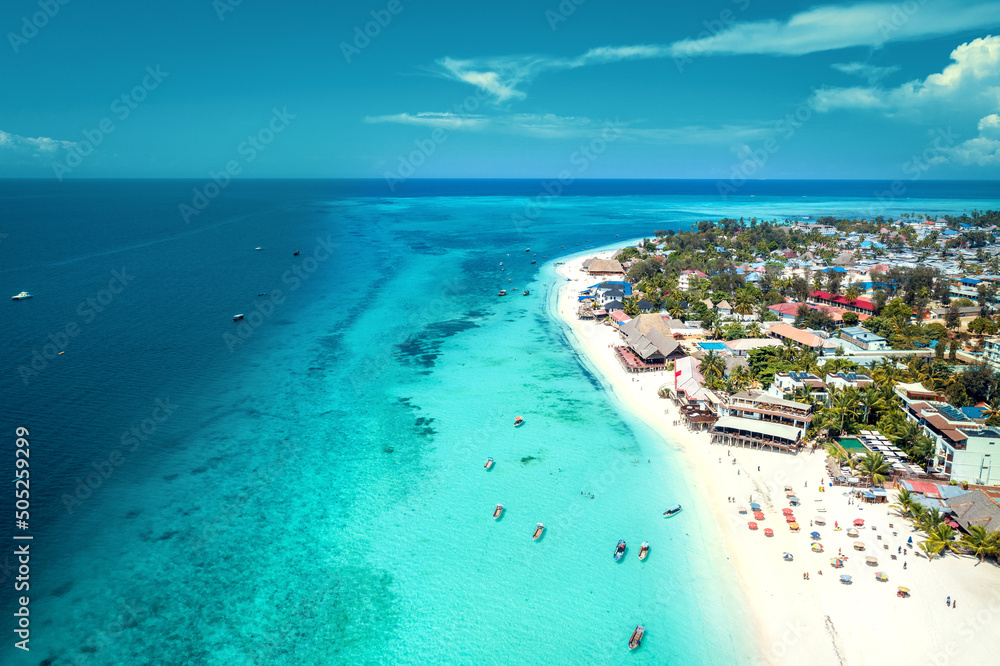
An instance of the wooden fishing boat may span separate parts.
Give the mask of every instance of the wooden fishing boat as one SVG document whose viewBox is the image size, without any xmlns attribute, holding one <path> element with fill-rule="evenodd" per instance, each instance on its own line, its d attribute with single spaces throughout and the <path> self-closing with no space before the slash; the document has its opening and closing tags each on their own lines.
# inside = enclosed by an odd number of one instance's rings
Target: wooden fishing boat
<svg viewBox="0 0 1000 666">
<path fill-rule="evenodd" d="M 494 459 L 490 456 L 485 463 L 484 468 L 487 470 L 491 469 L 494 463 Z"/>
<path fill-rule="evenodd" d="M 505 289 L 501 289 L 498 293 L 498 296 L 503 296 L 507 295 L 507 291 Z"/>
<path fill-rule="evenodd" d="M 675 504 L 667 508 L 663 513 L 664 517 L 669 517 L 675 515 L 681 511 L 681 504 Z"/>
<path fill-rule="evenodd" d="M 523 424 L 524 420 L 522 416 L 517 416 L 514 421 L 514 426 L 517 427 Z"/>
<path fill-rule="evenodd" d="M 620 561 L 623 557 L 625 553 L 626 549 L 626 542 L 623 540 L 619 540 L 615 550 L 614 557 L 615 561 Z"/>
<path fill-rule="evenodd" d="M 504 509 L 503 505 L 498 503 L 495 508 L 493 515 L 494 520 L 499 519 L 502 514 Z"/>
<path fill-rule="evenodd" d="M 542 523 L 537 523 L 533 536 L 533 539 L 536 540 L 540 538 L 545 528 Z"/>
<path fill-rule="evenodd" d="M 638 556 L 641 562 L 648 556 L 649 546 L 648 542 L 642 542 Z"/>
<path fill-rule="evenodd" d="M 640 625 L 637 625 L 630 638 L 629 643 L 629 649 L 633 650 L 639 647 L 644 634 L 644 627 Z"/>
</svg>

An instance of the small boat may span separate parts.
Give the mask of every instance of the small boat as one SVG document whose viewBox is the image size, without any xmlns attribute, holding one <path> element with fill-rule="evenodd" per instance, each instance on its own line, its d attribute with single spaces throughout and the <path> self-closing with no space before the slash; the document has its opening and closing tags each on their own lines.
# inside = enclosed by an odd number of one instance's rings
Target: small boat
<svg viewBox="0 0 1000 666">
<path fill-rule="evenodd" d="M 254 248 L 256 252 L 257 251 L 262 251 L 262 247 L 259 246 Z"/>
<path fill-rule="evenodd" d="M 626 549 L 626 542 L 623 540 L 619 540 L 615 551 L 614 556 L 615 561 L 620 561 L 623 557 L 625 553 Z"/>
<path fill-rule="evenodd" d="M 530 293 L 529 290 L 524 290 L 522 293 L 523 296 L 527 296 L 531 294 Z"/>
<path fill-rule="evenodd" d="M 498 503 L 495 508 L 493 513 L 493 517 L 495 520 L 500 518 L 502 514 L 504 509 L 503 505 Z"/>
<path fill-rule="evenodd" d="M 517 427 L 523 424 L 525 422 L 524 421 L 523 417 L 519 416 L 517 416 L 514 421 L 514 426 Z"/>
<path fill-rule="evenodd" d="M 244 314 L 237 314 L 233 316 L 233 321 L 242 321 L 244 318 Z"/>
<path fill-rule="evenodd" d="M 507 291 L 505 289 L 501 289 L 498 293 L 497 295 L 499 296 L 503 296 L 507 295 Z"/>
<path fill-rule="evenodd" d="M 629 642 L 629 649 L 633 650 L 637 648 L 641 645 L 641 641 L 643 637 L 644 631 L 644 626 L 637 626 L 636 627 L 631 636 Z"/>
<path fill-rule="evenodd" d="M 536 264 L 536 260 L 535 262 L 534 260 L 530 262 L 532 265 Z"/>
<path fill-rule="evenodd" d="M 484 468 L 487 470 L 491 469 L 494 463 L 494 459 L 490 456 L 485 463 Z"/>
<path fill-rule="evenodd" d="M 257 294 L 258 297 L 262 297 L 267 296 L 267 294 L 266 292 L 262 292 Z"/>
<path fill-rule="evenodd" d="M 649 543 L 644 541 L 641 545 L 638 557 L 641 561 L 645 560 L 648 554 L 649 548 Z"/>
<path fill-rule="evenodd" d="M 682 508 L 680 504 L 676 504 L 669 507 L 664 511 L 663 516 L 668 517 L 675 515 L 680 512 Z"/>
<path fill-rule="evenodd" d="M 533 539 L 538 540 L 541 536 L 545 528 L 542 523 L 537 523 L 535 530 L 533 534 Z"/>
<path fill-rule="evenodd" d="M 300 255 L 300 251 L 297 250 L 293 252 L 293 256 L 298 256 Z"/>
<path fill-rule="evenodd" d="M 530 252 L 530 248 L 526 248 L 525 252 Z"/>
<path fill-rule="evenodd" d="M 23 300 L 32 298 L 32 296 L 28 291 L 23 291 L 18 294 L 13 296 L 11 300 Z"/>
</svg>

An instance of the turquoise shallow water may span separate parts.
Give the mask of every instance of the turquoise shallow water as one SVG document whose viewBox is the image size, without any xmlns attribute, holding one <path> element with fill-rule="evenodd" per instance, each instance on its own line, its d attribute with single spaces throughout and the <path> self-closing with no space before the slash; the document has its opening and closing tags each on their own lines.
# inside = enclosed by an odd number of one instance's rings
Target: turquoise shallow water
<svg viewBox="0 0 1000 666">
<path fill-rule="evenodd" d="M 511 228 L 510 215 L 524 210 L 526 199 L 506 196 L 391 199 L 331 196 L 319 185 L 236 190 L 203 225 L 180 229 L 167 210 L 183 197 L 180 186 L 135 183 L 57 205 L 92 214 L 106 232 L 100 240 L 72 233 L 40 263 L 16 237 L 0 276 L 8 290 L 37 293 L 8 329 L 4 403 L 37 433 L 39 522 L 34 646 L 11 663 L 93 664 L 562 663 L 753 663 L 757 657 L 745 605 L 678 450 L 624 412 L 569 345 L 563 328 L 550 312 L 558 277 L 547 263 L 570 252 L 726 214 L 785 216 L 800 205 L 789 200 L 739 203 L 664 197 L 587 197 L 559 199 L 527 227 Z M 24 387 L 12 372 L 116 266 L 135 266 L 136 280 L 37 380 Z M 64 499 L 118 446 L 121 433 L 149 416 L 158 397 L 174 400 L 178 409 L 69 513 Z M 232 312 L 253 312 L 256 292 L 287 294 L 243 343 L 227 348 Z M 25 217 L 37 216 L 39 238 L 51 238 L 64 217 L 12 196 Z M 864 201 L 811 201 L 808 213 L 852 210 Z M 629 654 L 625 642 L 637 622 L 648 628 L 642 649 Z M 971 203 L 936 199 L 929 208 L 957 211 Z M 621 564 L 611 558 L 619 537 L 630 545 Z M 319 246 L 334 246 L 330 258 L 306 264 Z M 679 501 L 683 514 L 665 521 L 662 508 Z M 646 563 L 635 557 L 644 539 L 653 545 Z M 536 521 L 548 526 L 541 541 L 530 539 Z M 500 522 L 490 516 L 497 501 L 508 509 Z"/>
</svg>

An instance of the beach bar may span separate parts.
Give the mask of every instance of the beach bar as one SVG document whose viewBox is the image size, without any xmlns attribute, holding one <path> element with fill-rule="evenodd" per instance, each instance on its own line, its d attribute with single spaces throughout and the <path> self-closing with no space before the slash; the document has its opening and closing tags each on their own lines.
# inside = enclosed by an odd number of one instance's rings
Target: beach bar
<svg viewBox="0 0 1000 666">
<path fill-rule="evenodd" d="M 728 416 L 722 416 L 715 424 L 712 429 L 712 443 L 733 446 L 776 449 L 788 452 L 798 452 L 801 429 L 772 422 Z"/>
</svg>

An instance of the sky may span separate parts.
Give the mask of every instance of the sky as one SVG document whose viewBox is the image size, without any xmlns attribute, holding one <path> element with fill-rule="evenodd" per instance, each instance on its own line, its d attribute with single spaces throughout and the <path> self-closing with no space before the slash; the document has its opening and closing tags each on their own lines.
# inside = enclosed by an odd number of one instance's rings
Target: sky
<svg viewBox="0 0 1000 666">
<path fill-rule="evenodd" d="M 346 0 L 281 3 L 270 0 L 177 0 L 169 3 L 66 0 L 7 0 L 0 8 L 0 64 L 5 89 L 0 101 L 0 177 L 81 178 L 109 177 L 384 178 L 388 183 L 409 178 L 632 178 L 785 179 L 997 179 L 1000 175 L 1000 2 L 941 0 L 805 3 L 755 0 L 654 1 L 604 0 Z"/>
</svg>

